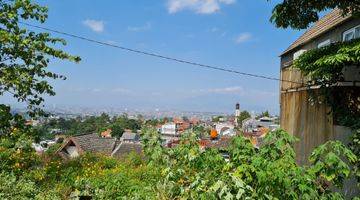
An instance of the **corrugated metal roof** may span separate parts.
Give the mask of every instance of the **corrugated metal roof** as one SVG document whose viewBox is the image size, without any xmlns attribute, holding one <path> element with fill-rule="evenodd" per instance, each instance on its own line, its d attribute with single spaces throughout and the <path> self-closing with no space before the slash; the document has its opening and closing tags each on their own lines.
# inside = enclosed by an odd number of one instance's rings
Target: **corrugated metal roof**
<svg viewBox="0 0 360 200">
<path fill-rule="evenodd" d="M 288 53 L 296 48 L 309 42 L 313 39 L 328 31 L 336 26 L 341 24 L 347 20 L 351 18 L 351 15 L 346 16 L 342 16 L 342 11 L 339 9 L 335 9 L 323 17 L 318 21 L 301 36 L 286 49 L 281 55 Z"/>
</svg>

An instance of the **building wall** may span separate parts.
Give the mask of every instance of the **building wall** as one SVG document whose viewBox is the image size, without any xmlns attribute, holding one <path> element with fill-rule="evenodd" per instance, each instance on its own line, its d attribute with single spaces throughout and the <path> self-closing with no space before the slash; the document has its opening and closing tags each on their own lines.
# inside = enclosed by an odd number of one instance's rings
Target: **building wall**
<svg viewBox="0 0 360 200">
<path fill-rule="evenodd" d="M 178 134 L 177 133 L 177 129 L 176 124 L 172 123 L 170 124 L 166 124 L 162 125 L 161 132 L 161 134 L 174 135 Z"/>
<path fill-rule="evenodd" d="M 300 164 L 306 163 L 309 156 L 315 147 L 326 142 L 327 140 L 338 139 L 346 143 L 350 134 L 349 130 L 343 127 L 335 126 L 333 123 L 333 117 L 329 113 L 330 109 L 325 104 L 313 103 L 309 101 L 310 93 L 312 92 L 316 93 L 318 92 L 316 88 L 308 90 L 302 84 L 286 82 L 282 82 L 280 86 L 280 124 L 283 129 L 300 139 L 296 144 L 295 148 L 297 155 L 297 159 Z M 281 78 L 284 80 L 290 80 L 296 82 L 307 82 L 308 78 L 304 77 L 300 71 L 291 67 L 291 63 L 293 58 L 293 53 L 301 49 L 305 49 L 307 50 L 317 48 L 318 44 L 328 39 L 329 39 L 333 42 L 341 41 L 343 33 L 347 30 L 360 24 L 360 18 L 356 19 L 353 19 L 339 26 L 316 38 L 305 45 L 299 47 L 281 57 Z"/>
<path fill-rule="evenodd" d="M 328 140 L 335 139 L 334 134 L 332 120 L 332 116 L 327 114 L 329 110 L 326 105 L 317 103 L 313 104 L 308 101 L 309 95 L 308 91 L 301 91 L 297 92 L 289 92 L 281 94 L 281 115 L 280 126 L 285 130 L 299 139 L 299 140 L 295 145 L 295 150 L 297 154 L 297 161 L 301 164 L 305 164 L 310 154 L 316 146 L 318 146 Z"/>
<path fill-rule="evenodd" d="M 360 25 L 360 18 L 354 18 L 356 19 L 351 19 L 347 22 L 338 26 L 314 39 L 306 44 L 298 47 L 296 48 L 292 51 L 286 54 L 281 56 L 281 68 L 284 68 L 289 67 L 289 63 L 293 60 L 293 56 L 294 52 L 299 51 L 297 50 L 303 49 L 307 50 L 317 48 L 317 45 L 322 42 L 328 39 L 330 39 L 332 43 L 333 42 L 342 41 L 342 36 L 344 32 L 358 25 Z"/>
</svg>

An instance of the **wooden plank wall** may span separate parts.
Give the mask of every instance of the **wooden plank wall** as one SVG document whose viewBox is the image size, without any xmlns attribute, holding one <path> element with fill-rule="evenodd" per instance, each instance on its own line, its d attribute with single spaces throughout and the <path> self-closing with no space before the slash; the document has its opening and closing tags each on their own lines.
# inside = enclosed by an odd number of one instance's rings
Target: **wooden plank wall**
<svg viewBox="0 0 360 200">
<path fill-rule="evenodd" d="M 334 139 L 333 122 L 332 117 L 328 115 L 329 109 L 326 105 L 317 103 L 314 104 L 309 101 L 309 92 L 306 90 L 289 92 L 288 90 L 291 89 L 302 88 L 303 84 L 284 82 L 281 85 L 280 103 L 281 109 L 280 124 L 282 128 L 299 139 L 295 146 L 295 150 L 297 154 L 297 161 L 301 164 L 305 164 L 310 154 L 316 146 L 322 144 L 328 140 Z M 284 80 L 290 80 L 300 82 L 305 79 L 299 70 L 290 68 L 286 68 L 281 71 L 283 81 Z M 312 92 L 316 92 L 316 90 L 312 90 Z"/>
</svg>

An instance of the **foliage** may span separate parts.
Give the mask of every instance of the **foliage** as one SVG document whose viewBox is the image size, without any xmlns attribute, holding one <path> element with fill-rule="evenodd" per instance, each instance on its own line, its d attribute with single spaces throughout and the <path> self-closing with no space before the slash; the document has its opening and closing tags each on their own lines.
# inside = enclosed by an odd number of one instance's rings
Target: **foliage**
<svg viewBox="0 0 360 200">
<path fill-rule="evenodd" d="M 316 85 L 320 86 L 319 92 L 313 92 L 310 98 L 311 101 L 325 103 L 331 108 L 331 112 L 334 118 L 334 123 L 340 125 L 349 127 L 354 130 L 350 147 L 357 156 L 360 156 L 360 146 L 357 139 L 360 138 L 360 111 L 360 89 L 357 87 L 337 87 L 338 82 L 344 81 L 344 77 L 343 70 L 352 66 L 360 66 L 360 40 L 359 39 L 346 42 L 336 43 L 326 47 L 310 50 L 300 56 L 294 63 L 294 67 L 299 68 L 311 80 L 307 83 L 309 86 Z M 360 165 L 358 162 L 356 170 L 359 170 Z M 359 180 L 360 179 L 359 172 L 357 172 Z"/>
<path fill-rule="evenodd" d="M 176 147 L 170 149 L 162 147 L 162 141 L 156 129 L 151 128 L 143 129 L 142 140 L 144 144 L 145 161 L 136 157 L 130 157 L 120 161 L 104 156 L 93 154 L 87 154 L 65 162 L 55 154 L 54 149 L 43 156 L 37 156 L 31 147 L 31 142 L 38 131 L 44 131 L 52 127 L 65 127 L 71 134 L 98 131 L 115 125 L 119 128 L 136 130 L 140 128 L 140 122 L 123 116 L 112 119 L 104 114 L 98 117 L 91 117 L 83 121 L 79 119 L 51 121 L 45 129 L 35 130 L 25 125 L 22 116 L 11 114 L 8 106 L 0 105 L 0 199 L 66 199 L 87 195 L 100 199 L 121 199 L 125 198 L 144 199 L 333 199 L 342 199 L 341 195 L 330 190 L 330 186 L 341 187 L 342 181 L 350 175 L 351 171 L 347 163 L 358 163 L 357 157 L 339 142 L 330 142 L 317 148 L 310 158 L 310 165 L 303 167 L 296 165 L 294 151 L 292 147 L 295 139 L 282 130 L 267 134 L 260 149 L 254 148 L 248 139 L 238 136 L 234 138 L 230 147 L 225 150 L 200 148 L 198 135 L 190 132 L 183 135 L 180 142 Z M 51 38 L 49 34 L 28 31 L 19 26 L 19 21 L 28 19 L 43 22 L 47 19 L 47 9 L 28 0 L 0 1 L 0 95 L 9 91 L 17 100 L 28 103 L 29 115 L 41 114 L 41 110 L 38 106 L 43 102 L 42 94 L 55 95 L 46 78 L 65 78 L 46 70 L 51 57 L 76 61 L 80 59 L 52 47 L 59 43 L 66 44 L 62 39 Z M 224 159 L 223 154 L 228 154 L 230 159 Z"/>
<path fill-rule="evenodd" d="M 256 119 L 259 119 L 263 117 L 271 117 L 270 113 L 268 112 L 270 111 L 265 110 L 267 111 L 262 112 L 260 115 L 256 116 Z"/>
<path fill-rule="evenodd" d="M 224 119 L 224 116 L 215 116 L 212 118 L 212 122 L 220 122 L 223 117 Z"/>
<path fill-rule="evenodd" d="M 14 98 L 21 102 L 26 102 L 29 109 L 30 116 L 34 116 L 42 111 L 38 106 L 44 101 L 41 95 L 45 94 L 50 95 L 56 94 L 46 79 L 63 79 L 66 77 L 51 72 L 47 70 L 51 58 L 63 59 L 78 62 L 81 58 L 72 56 L 59 49 L 52 47 L 58 44 L 66 45 L 65 40 L 58 38 L 53 38 L 47 33 L 37 33 L 26 29 L 19 25 L 19 22 L 30 20 L 37 21 L 41 23 L 45 22 L 47 18 L 47 8 L 31 2 L 30 0 L 18 0 L 14 1 L 1 1 L 0 4 L 0 82 L 0 96 L 7 92 L 11 93 Z"/>
<path fill-rule="evenodd" d="M 202 138 L 206 137 L 210 135 L 210 131 L 211 131 L 209 127 L 205 127 L 202 125 L 196 125 L 192 127 L 192 131 L 199 135 L 200 138 Z"/>
<path fill-rule="evenodd" d="M 149 159 L 149 164 L 155 166 L 159 165 L 163 165 L 166 162 L 167 158 L 166 151 L 163 147 L 162 144 L 162 140 L 160 136 L 155 128 L 143 128 L 142 131 L 141 135 L 141 139 L 144 145 L 144 152 L 145 156 Z"/>
<path fill-rule="evenodd" d="M 241 112 L 240 115 L 241 116 L 238 116 L 237 120 L 240 127 L 242 126 L 242 122 L 246 119 L 250 118 L 251 116 L 249 112 L 245 110 Z"/>
<path fill-rule="evenodd" d="M 111 132 L 112 137 L 120 138 L 123 134 L 125 130 L 124 129 L 121 125 L 117 124 L 114 124 L 110 126 Z"/>
<path fill-rule="evenodd" d="M 354 66 L 360 65 L 360 40 L 356 39 L 348 42 L 344 42 L 334 43 L 328 46 L 322 48 L 310 50 L 303 54 L 294 62 L 294 66 L 298 68 L 307 75 L 311 78 L 318 83 L 333 83 L 344 79 L 342 72 L 343 67 Z"/>
<path fill-rule="evenodd" d="M 358 163 L 357 157 L 340 142 L 330 142 L 321 146 L 314 151 L 310 158 L 310 165 L 303 167 L 296 164 L 294 151 L 292 147 L 296 139 L 281 130 L 268 134 L 259 149 L 254 148 L 249 140 L 241 136 L 234 137 L 228 149 L 200 149 L 198 135 L 190 132 L 183 134 L 179 145 L 173 148 L 166 148 L 162 146 L 162 140 L 155 129 L 147 128 L 142 131 L 142 139 L 144 147 L 145 159 L 133 154 L 122 160 L 94 154 L 86 154 L 79 157 L 65 162 L 55 154 L 47 153 L 40 158 L 31 151 L 26 152 L 21 156 L 23 167 L 20 172 L 15 168 L 5 166 L 14 166 L 15 161 L 7 160 L 7 165 L 2 163 L 0 175 L 0 193 L 5 199 L 20 194 L 25 197 L 35 199 L 67 199 L 71 197 L 91 196 L 95 199 L 121 199 L 125 198 L 144 199 L 294 199 L 329 199 L 333 198 L 342 199 L 341 195 L 330 190 L 331 186 L 341 187 L 342 181 L 352 173 L 347 163 Z M 12 150 L 11 154 L 16 154 L 12 149 L 16 147 L 2 145 L 0 156 L 5 152 Z M 19 189 L 16 194 L 10 189 L 10 185 Z M 223 158 L 224 153 L 229 155 L 229 161 Z"/>
<path fill-rule="evenodd" d="M 357 0 L 284 0 L 284 1 L 276 5 L 272 12 L 271 21 L 278 27 L 285 28 L 289 27 L 297 29 L 304 29 L 308 27 L 312 23 L 318 21 L 319 15 L 322 11 L 326 11 L 330 9 L 339 8 L 342 12 L 343 16 L 351 13 L 357 16 L 360 12 L 360 2 Z"/>
<path fill-rule="evenodd" d="M 155 195 L 152 190 L 152 185 L 155 185 L 159 175 L 158 170 L 144 165 L 143 161 L 140 163 L 134 163 L 130 157 L 127 161 L 118 167 L 107 170 L 102 171 L 99 175 L 90 177 L 84 176 L 76 180 L 75 184 L 76 192 L 78 196 L 83 195 L 91 196 L 97 199 L 123 199 L 124 197 L 138 199 L 156 199 Z"/>
<path fill-rule="evenodd" d="M 15 175 L 10 173 L 10 174 L 2 172 L 1 174 L 0 172 L 0 199 L 8 200 L 13 199 L 34 199 L 37 192 L 38 192 L 38 188 L 36 186 L 35 182 L 22 178 L 18 179 Z"/>
<path fill-rule="evenodd" d="M 322 178 L 327 181 L 333 182 L 336 186 L 340 187 L 344 179 L 349 176 L 351 171 L 348 165 L 344 161 L 340 160 L 342 159 L 338 156 L 341 155 L 347 159 L 350 163 L 357 163 L 358 159 L 354 153 L 349 149 L 347 149 L 345 145 L 339 142 L 330 141 L 325 144 L 321 145 L 315 149 L 310 157 L 310 162 L 313 164 L 310 169 L 312 173 L 314 173 L 317 177 Z"/>
<path fill-rule="evenodd" d="M 23 130 L 18 129 L 14 128 L 11 132 L 9 136 L 5 137 L 0 137 L 0 172 L 12 172 L 16 174 L 22 174 L 26 170 L 31 169 L 35 167 L 39 164 L 39 160 L 35 152 L 31 146 L 32 139 L 29 135 L 29 133 L 24 133 Z"/>
<path fill-rule="evenodd" d="M 84 118 L 77 117 L 79 118 L 63 119 L 65 118 L 53 119 L 47 120 L 47 122 L 35 128 L 39 133 L 43 139 L 51 139 L 55 136 L 50 132 L 54 129 L 58 129 L 61 130 L 61 133 L 67 135 L 77 135 L 87 133 L 100 133 L 108 129 L 111 129 L 111 135 L 114 137 L 120 138 L 126 129 L 129 129 L 135 132 L 141 128 L 142 124 L 140 120 L 130 119 L 125 115 L 117 116 L 112 118 L 104 113 L 99 116 L 92 116 Z"/>
<path fill-rule="evenodd" d="M 162 167 L 162 176 L 157 185 L 157 195 L 163 199 L 279 199 L 343 199 L 341 195 L 330 190 L 330 185 L 341 187 L 341 181 L 350 174 L 350 169 L 343 159 L 353 162 L 358 162 L 357 157 L 340 142 L 330 142 L 316 149 L 312 155 L 309 166 L 302 167 L 297 165 L 295 159 L 295 153 L 292 146 L 296 139 L 282 130 L 278 130 L 267 135 L 260 149 L 255 149 L 248 139 L 239 136 L 234 138 L 231 145 L 227 151 L 230 157 L 229 161 L 225 161 L 218 149 L 209 149 L 203 150 L 199 147 L 197 134 L 187 133 L 181 140 L 179 145 L 171 149 L 165 149 L 160 147 L 154 148 L 154 144 L 158 144 L 155 132 L 149 131 L 143 134 L 150 134 L 154 141 L 148 140 L 152 145 L 145 147 L 153 149 L 149 153 L 150 163 L 158 161 L 158 157 L 153 155 L 163 154 L 166 158 L 162 163 L 156 162 L 158 167 Z M 325 181 L 330 184 L 324 186 Z"/>
<path fill-rule="evenodd" d="M 145 125 L 149 126 L 153 126 L 154 127 L 162 123 L 161 122 L 161 121 L 157 119 L 150 119 L 145 121 Z"/>
<path fill-rule="evenodd" d="M 18 114 L 14 114 L 14 116 L 10 111 L 10 107 L 2 104 L 0 104 L 0 137 L 3 136 L 9 136 L 11 132 L 15 129 L 24 129 L 28 130 L 30 128 L 29 127 L 25 125 L 25 121 L 23 117 L 22 116 Z"/>
</svg>

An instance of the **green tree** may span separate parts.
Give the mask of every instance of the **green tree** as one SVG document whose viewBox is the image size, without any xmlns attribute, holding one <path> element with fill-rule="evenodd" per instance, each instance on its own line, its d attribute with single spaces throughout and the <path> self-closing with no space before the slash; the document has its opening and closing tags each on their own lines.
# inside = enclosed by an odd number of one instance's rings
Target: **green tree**
<svg viewBox="0 0 360 200">
<path fill-rule="evenodd" d="M 270 117 L 271 116 L 269 112 L 267 110 L 261 113 L 261 114 L 256 117 L 256 119 L 259 119 L 263 117 Z"/>
<path fill-rule="evenodd" d="M 157 119 L 148 119 L 150 120 L 146 120 L 145 125 L 153 126 L 154 127 L 158 125 L 159 124 L 161 124 L 161 121 Z"/>
<path fill-rule="evenodd" d="M 344 179 L 350 177 L 351 169 L 346 163 L 358 163 L 358 158 L 340 142 L 329 142 L 315 149 L 309 160 L 309 166 L 300 166 L 296 164 L 295 153 L 293 146 L 296 139 L 284 131 L 280 130 L 267 134 L 260 149 L 255 148 L 248 139 L 241 136 L 234 137 L 229 147 L 222 149 L 209 149 L 203 150 L 199 148 L 198 135 L 191 133 L 183 134 L 179 144 L 173 148 L 162 148 L 158 133 L 150 129 L 143 133 L 145 151 L 150 165 L 154 164 L 163 171 L 155 190 L 162 199 L 345 199 L 342 195 L 336 192 L 332 191 L 331 187 L 341 187 Z M 225 151 L 230 156 L 227 162 L 222 156 Z"/>
<path fill-rule="evenodd" d="M 77 62 L 81 59 L 78 57 L 72 56 L 61 50 L 54 48 L 54 46 L 59 44 L 66 45 L 65 40 L 51 37 L 49 33 L 37 33 L 26 29 L 20 23 L 29 20 L 36 22 L 44 23 L 47 18 L 47 8 L 39 5 L 29 0 L 16 0 L 12 1 L 0 1 L 0 92 L 0 96 L 6 93 L 10 93 L 17 101 L 26 103 L 28 108 L 28 113 L 32 118 L 38 114 L 44 114 L 40 106 L 44 100 L 42 95 L 55 95 L 54 90 L 47 80 L 50 79 L 65 79 L 64 76 L 51 72 L 47 68 L 52 59 L 63 59 Z M 15 116 L 14 118 L 5 120 L 0 128 L 4 133 L 4 128 L 9 127 L 9 123 L 15 119 L 19 119 L 21 116 Z M 0 112 L 8 111 L 2 103 Z"/>
<path fill-rule="evenodd" d="M 215 116 L 212 118 L 212 122 L 220 122 L 220 119 L 224 117 L 222 116 Z"/>
<path fill-rule="evenodd" d="M 124 132 L 124 128 L 120 125 L 116 123 L 111 126 L 110 127 L 112 131 L 111 132 L 111 136 L 114 137 L 120 138 L 123 134 Z"/>
<path fill-rule="evenodd" d="M 239 114 L 241 115 L 237 117 L 237 120 L 240 127 L 242 126 L 243 119 L 244 120 L 250 118 L 251 116 L 249 112 L 245 110 L 246 111 L 243 111 Z"/>
<path fill-rule="evenodd" d="M 296 29 L 304 29 L 308 27 L 311 23 L 316 22 L 319 18 L 319 13 L 326 11 L 330 9 L 339 8 L 342 12 L 344 16 L 351 13 L 355 15 L 360 15 L 360 0 L 285 0 L 281 3 L 277 4 L 273 10 L 272 15 L 270 20 L 278 27 L 285 28 L 290 27 Z"/>
</svg>

